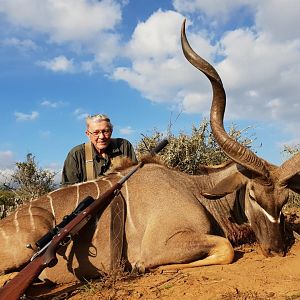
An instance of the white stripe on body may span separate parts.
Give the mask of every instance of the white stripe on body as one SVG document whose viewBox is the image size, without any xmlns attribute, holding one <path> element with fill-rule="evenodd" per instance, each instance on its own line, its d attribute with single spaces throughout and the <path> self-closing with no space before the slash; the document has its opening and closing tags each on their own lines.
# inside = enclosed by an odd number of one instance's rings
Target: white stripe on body
<svg viewBox="0 0 300 300">
<path fill-rule="evenodd" d="M 95 185 L 97 190 L 97 194 L 96 198 L 99 198 L 100 196 L 100 190 L 98 185 L 95 179 L 93 182 Z"/>
<path fill-rule="evenodd" d="M 95 220 L 95 225 L 96 229 L 94 234 L 94 238 L 97 238 L 97 235 L 99 230 L 99 226 L 97 226 L 97 224 L 99 220 L 98 215 Z M 110 186 L 110 187 L 112 186 L 112 182 L 106 178 L 104 178 L 100 180 L 107 182 Z M 99 192 L 99 196 L 96 198 L 99 198 L 101 196 L 99 187 L 98 185 Z"/>
<path fill-rule="evenodd" d="M 19 229 L 20 225 L 19 227 L 18 214 L 19 210 L 16 210 L 15 214 L 14 215 L 14 222 L 16 230 L 16 233 L 18 233 L 20 228 Z"/>
<path fill-rule="evenodd" d="M 129 224 L 129 226 L 130 224 L 135 232 L 137 231 L 137 230 L 134 224 L 131 213 L 130 206 L 129 202 L 130 202 L 129 194 L 129 190 L 128 185 L 126 180 L 123 185 L 123 186 L 125 190 L 125 195 L 126 207 L 127 205 L 126 211 L 127 215 L 126 218 Z M 123 176 L 124 175 L 119 172 L 118 173 L 119 177 L 122 178 Z M 103 180 L 107 180 L 105 177 Z M 110 181 L 111 186 L 113 185 Z"/>
<path fill-rule="evenodd" d="M 36 228 L 33 215 L 32 210 L 32 201 L 30 201 L 30 204 L 28 208 L 29 217 L 30 221 L 30 225 L 33 230 L 37 229 Z"/>
<path fill-rule="evenodd" d="M 136 233 L 137 231 L 137 230 L 134 224 L 132 217 L 130 206 L 130 202 L 129 191 L 127 183 L 127 181 L 126 180 L 125 185 L 124 183 L 126 198 L 125 196 L 126 202 L 127 209 L 126 207 L 127 216 L 126 218 L 128 223 Z"/>
<path fill-rule="evenodd" d="M 104 178 L 100 180 L 110 183 L 109 184 L 111 188 L 113 185 L 113 184 L 110 179 L 109 181 L 107 178 Z"/>
<path fill-rule="evenodd" d="M 78 184 L 76 185 L 77 197 L 75 207 L 75 209 L 78 205 L 79 204 L 80 190 L 79 188 L 80 184 Z"/>
<path fill-rule="evenodd" d="M 51 208 L 52 214 L 54 218 L 54 220 L 56 220 L 54 207 L 53 204 L 53 200 L 51 196 L 50 195 L 49 193 L 47 196 L 48 200 L 49 198 L 49 203 Z"/>
</svg>

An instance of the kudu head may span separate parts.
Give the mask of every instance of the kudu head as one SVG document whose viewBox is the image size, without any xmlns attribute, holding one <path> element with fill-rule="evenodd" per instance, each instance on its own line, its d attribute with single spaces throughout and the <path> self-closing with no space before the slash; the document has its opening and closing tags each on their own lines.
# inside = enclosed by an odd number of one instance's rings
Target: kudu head
<svg viewBox="0 0 300 300">
<path fill-rule="evenodd" d="M 283 205 L 287 202 L 290 189 L 300 193 L 300 154 L 296 155 L 279 167 L 272 165 L 255 155 L 251 150 L 230 137 L 226 132 L 224 128 L 223 121 L 226 103 L 226 94 L 221 80 L 217 72 L 212 66 L 193 51 L 188 42 L 185 33 L 185 20 L 182 25 L 181 38 L 183 52 L 188 61 L 207 76 L 211 83 L 213 92 L 213 96 L 210 114 L 210 120 L 212 132 L 218 144 L 230 159 L 237 163 L 237 167 L 236 172 L 220 181 L 212 190 L 203 192 L 203 195 L 208 198 L 216 199 L 238 190 L 240 195 L 242 194 L 245 214 L 254 232 L 263 252 L 267 256 L 271 256 L 273 252 L 280 254 L 285 252 L 284 234 L 283 225 L 284 219 L 281 213 Z"/>
</svg>

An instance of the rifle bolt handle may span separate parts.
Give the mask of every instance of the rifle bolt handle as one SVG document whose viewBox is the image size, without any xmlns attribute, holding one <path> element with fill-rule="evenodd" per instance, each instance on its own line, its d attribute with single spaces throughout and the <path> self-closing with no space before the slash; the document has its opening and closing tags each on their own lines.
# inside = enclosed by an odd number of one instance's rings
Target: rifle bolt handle
<svg viewBox="0 0 300 300">
<path fill-rule="evenodd" d="M 26 244 L 26 248 L 34 250 L 31 244 L 29 243 L 30 244 Z"/>
</svg>

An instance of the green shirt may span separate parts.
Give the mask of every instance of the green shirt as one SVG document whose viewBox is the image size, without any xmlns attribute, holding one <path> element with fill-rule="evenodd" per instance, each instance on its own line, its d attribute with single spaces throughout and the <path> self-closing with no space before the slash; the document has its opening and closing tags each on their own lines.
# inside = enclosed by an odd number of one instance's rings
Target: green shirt
<svg viewBox="0 0 300 300">
<path fill-rule="evenodd" d="M 93 145 L 93 160 L 94 172 L 95 178 L 99 176 L 104 174 L 109 168 L 111 159 L 115 157 L 120 156 L 128 157 L 135 163 L 137 163 L 137 159 L 133 147 L 130 142 L 125 139 L 119 138 L 112 138 L 106 150 L 106 153 L 108 157 L 107 159 L 99 155 Z M 86 167 L 85 148 L 85 144 L 81 144 L 71 149 L 67 156 L 63 167 L 61 184 L 64 185 L 77 183 L 87 181 Z"/>
</svg>

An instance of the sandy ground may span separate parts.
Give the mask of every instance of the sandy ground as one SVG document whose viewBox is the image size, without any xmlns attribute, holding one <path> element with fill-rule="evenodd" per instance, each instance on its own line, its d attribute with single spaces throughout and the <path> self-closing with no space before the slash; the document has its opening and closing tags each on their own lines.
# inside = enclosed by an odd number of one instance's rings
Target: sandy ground
<svg viewBox="0 0 300 300">
<path fill-rule="evenodd" d="M 44 299 L 71 299 L 75 300 L 80 299 L 281 299 L 290 300 L 300 299 L 300 242 L 297 242 L 286 257 L 281 257 L 265 258 L 257 252 L 255 247 L 245 247 L 236 251 L 236 260 L 231 265 L 221 266 L 211 266 L 170 273 L 159 274 L 151 273 L 135 278 L 120 278 L 114 282 L 99 283 L 89 284 L 73 292 L 67 293 L 68 288 L 64 287 L 60 287 L 59 292 L 60 296 L 53 298 L 58 294 L 52 290 L 51 296 L 37 298 Z M 36 290 L 30 295 L 37 295 Z M 60 293 L 66 292 L 65 296 Z"/>
<path fill-rule="evenodd" d="M 189 299 L 265 299 L 280 299 L 291 300 L 300 299 L 300 240 L 293 244 L 286 257 L 279 257 L 265 258 L 260 252 L 256 245 L 247 245 L 236 248 L 234 262 L 229 265 L 204 267 L 175 272 L 163 273 L 150 273 L 138 276 L 121 275 L 109 277 L 104 280 L 79 286 L 75 290 L 73 286 L 64 286 L 48 288 L 41 284 L 37 284 L 29 289 L 27 295 L 39 299 L 70 299 L 74 300 L 83 299 L 89 300 L 100 299 Z M 292 221 L 300 227 L 300 213 L 291 215 Z"/>
</svg>

